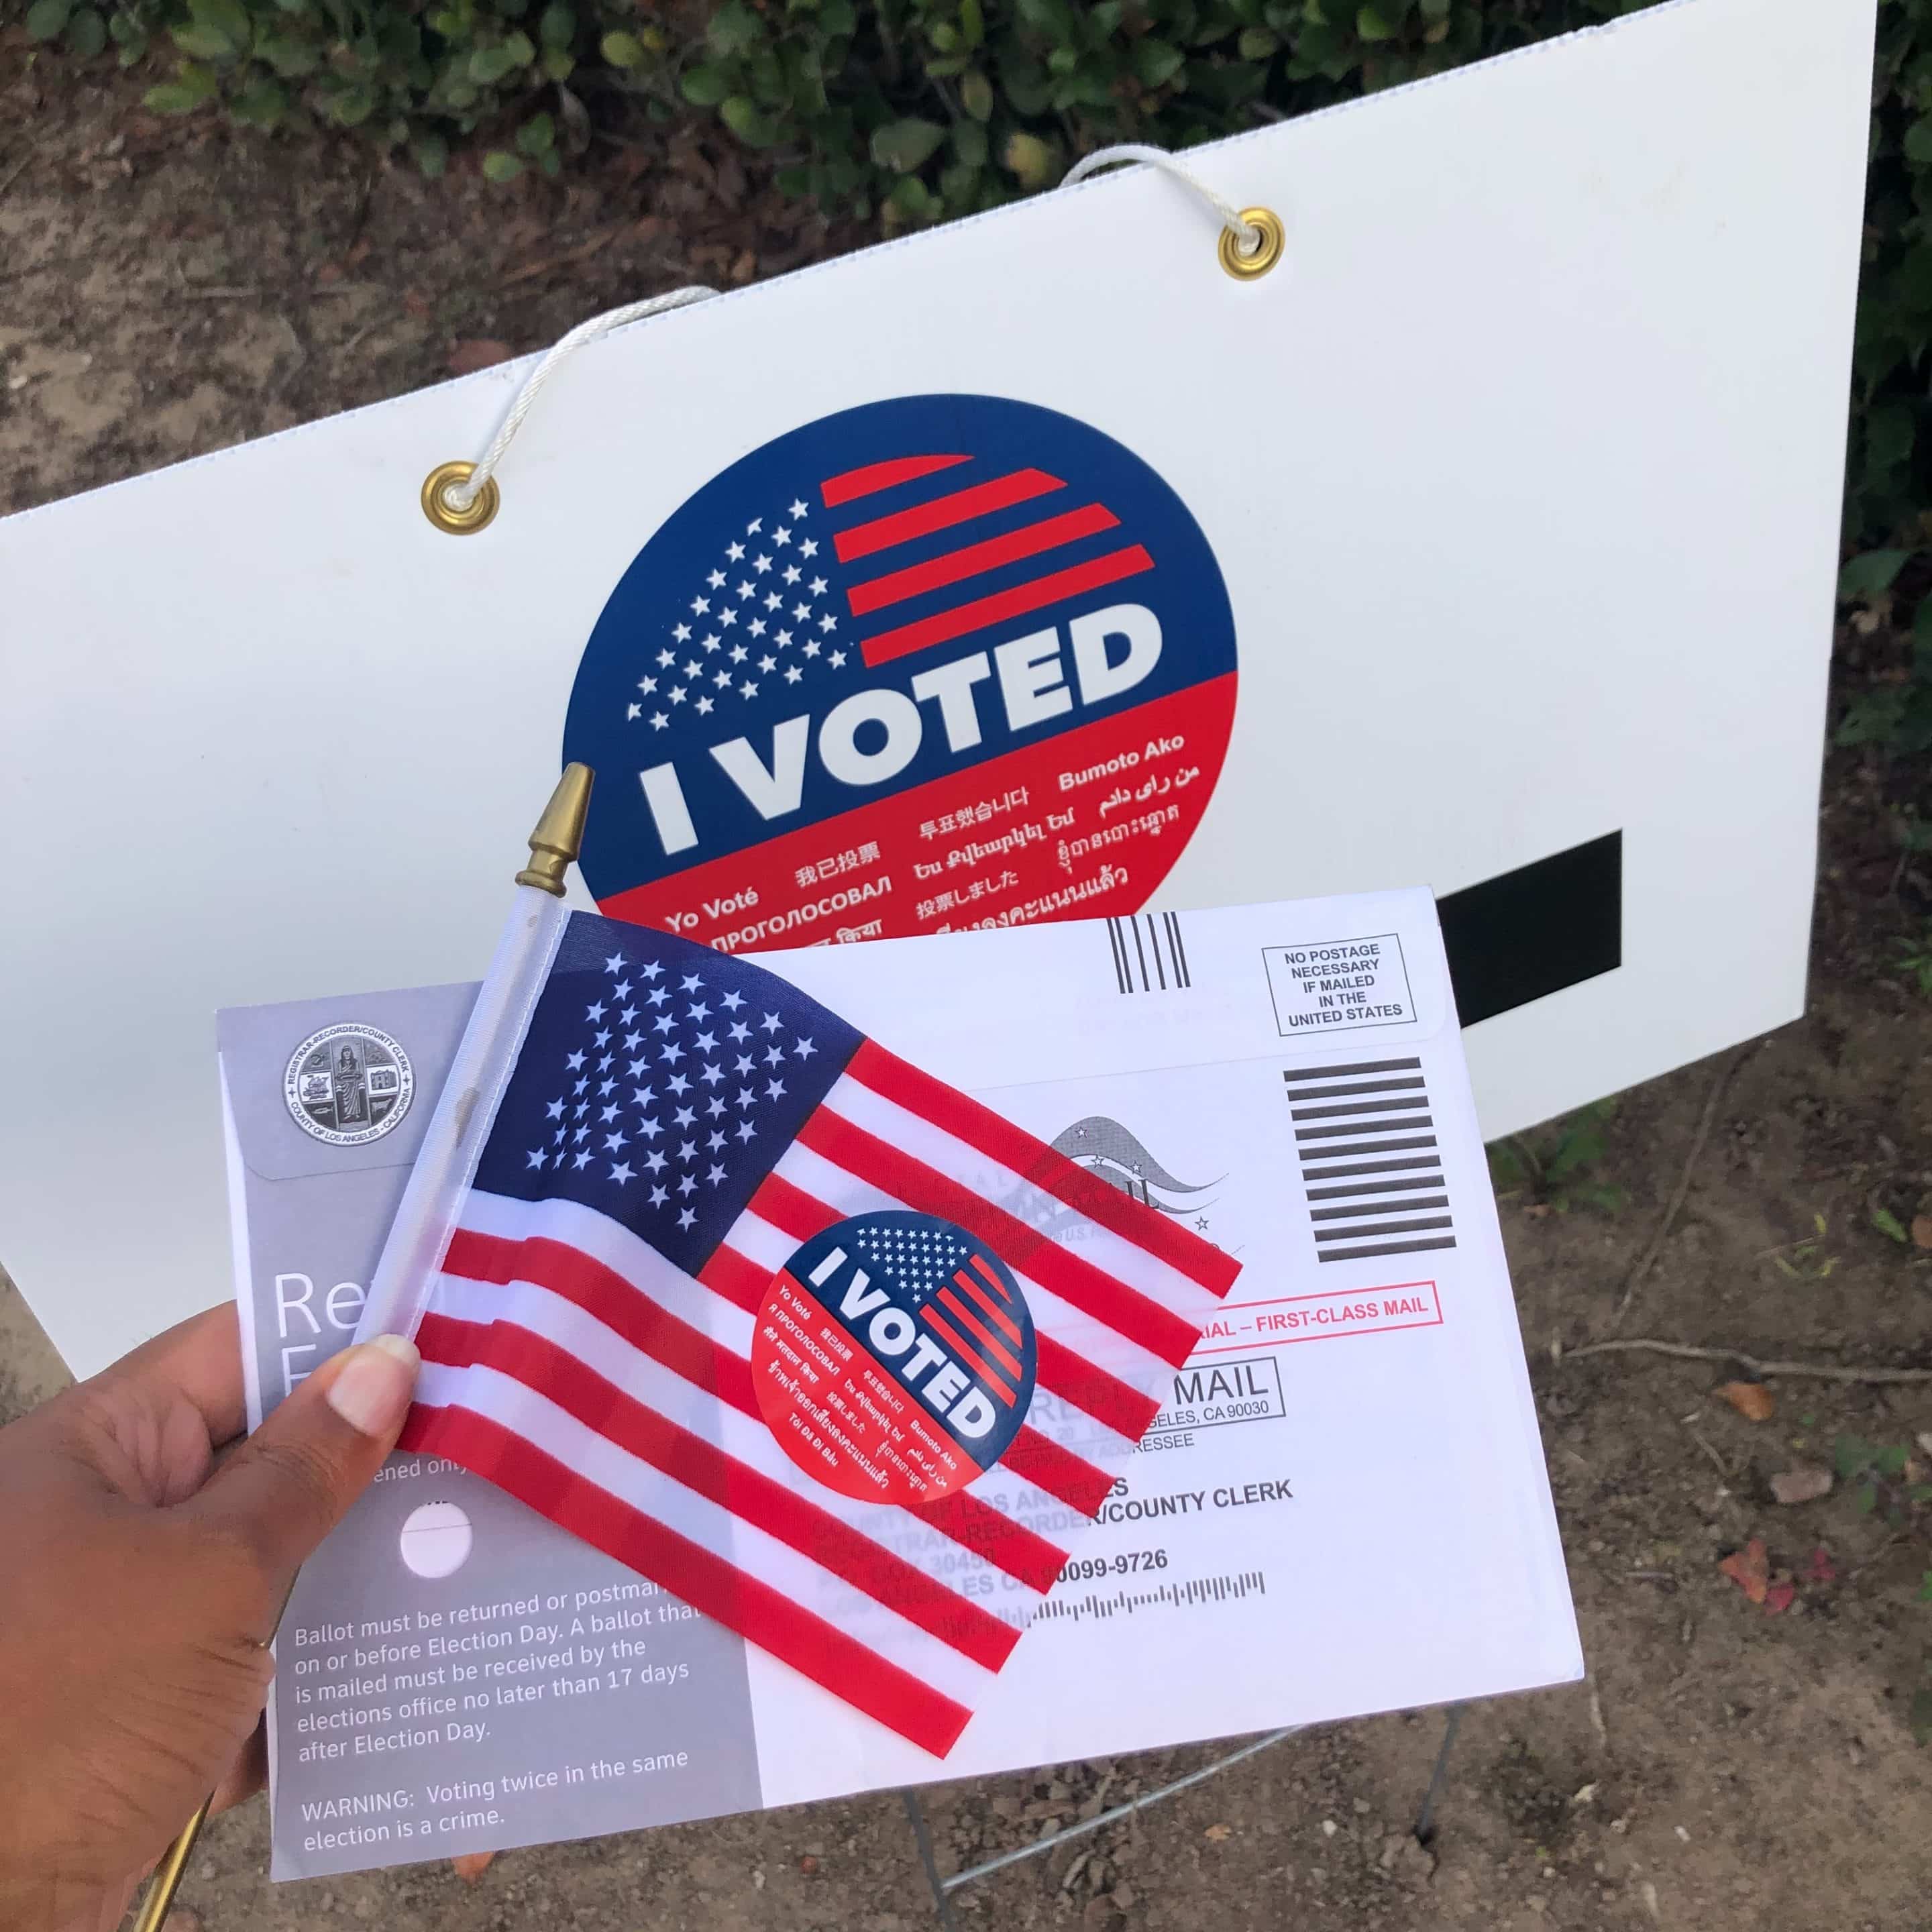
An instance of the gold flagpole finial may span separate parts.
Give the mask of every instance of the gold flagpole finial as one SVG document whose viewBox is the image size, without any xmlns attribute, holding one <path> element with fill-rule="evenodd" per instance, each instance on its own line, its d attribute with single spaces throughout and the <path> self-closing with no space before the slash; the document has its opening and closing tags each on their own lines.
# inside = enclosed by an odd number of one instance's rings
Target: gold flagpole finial
<svg viewBox="0 0 1932 1932">
<path fill-rule="evenodd" d="M 586 818 L 588 802 L 594 776 L 592 769 L 580 762 L 567 765 L 536 828 L 530 836 L 530 864 L 514 875 L 518 884 L 533 886 L 560 898 L 565 895 L 566 871 L 580 854 Z"/>
</svg>

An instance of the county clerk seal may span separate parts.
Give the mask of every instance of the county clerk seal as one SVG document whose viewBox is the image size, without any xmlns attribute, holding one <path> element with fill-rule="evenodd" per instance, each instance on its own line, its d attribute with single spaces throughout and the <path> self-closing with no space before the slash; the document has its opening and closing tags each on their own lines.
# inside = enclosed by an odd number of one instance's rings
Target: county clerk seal
<svg viewBox="0 0 1932 1932">
<path fill-rule="evenodd" d="M 304 1132 L 335 1147 L 360 1145 L 380 1138 L 400 1124 L 409 1110 L 414 1094 L 413 1072 L 406 1052 L 395 1039 L 372 1026 L 342 1022 L 313 1034 L 295 1049 L 284 1070 L 284 1096 L 291 1115 Z"/>
</svg>

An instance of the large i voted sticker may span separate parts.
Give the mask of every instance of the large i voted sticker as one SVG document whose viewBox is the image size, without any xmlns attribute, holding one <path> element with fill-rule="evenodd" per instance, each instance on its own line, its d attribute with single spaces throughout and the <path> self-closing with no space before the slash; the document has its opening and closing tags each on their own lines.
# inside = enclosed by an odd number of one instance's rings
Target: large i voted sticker
<svg viewBox="0 0 1932 1932">
<path fill-rule="evenodd" d="M 927 395 L 866 405 L 804 425 L 744 457 L 685 502 L 640 551 L 604 608 L 583 656 L 567 716 L 563 754 L 600 773 L 581 865 L 602 910 L 730 950 L 1126 913 L 1146 903 L 1198 826 L 1222 764 L 1235 706 L 1235 646 L 1230 604 L 1212 550 L 1180 499 L 1149 466 L 1115 440 L 1064 414 L 998 398 Z"/>
<path fill-rule="evenodd" d="M 1035 1383 L 1036 1342 L 1025 1298 L 1006 1264 L 967 1231 L 936 1216 L 898 1210 L 872 1212 L 837 1222 L 804 1244 L 772 1280 L 758 1316 L 753 1346 L 753 1387 L 764 1420 L 794 1463 L 849 1498 L 910 1507 L 936 1502 L 970 1484 L 1004 1454 L 1024 1420 Z"/>
</svg>

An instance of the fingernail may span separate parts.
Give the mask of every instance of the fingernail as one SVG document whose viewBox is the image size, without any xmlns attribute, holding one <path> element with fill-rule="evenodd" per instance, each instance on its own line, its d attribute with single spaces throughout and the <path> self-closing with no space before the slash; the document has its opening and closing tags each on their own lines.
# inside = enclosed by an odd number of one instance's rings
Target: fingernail
<svg viewBox="0 0 1932 1932">
<path fill-rule="evenodd" d="M 397 1334 L 384 1334 L 350 1350 L 328 1389 L 326 1399 L 330 1408 L 358 1432 L 374 1438 L 389 1434 L 399 1426 L 410 1403 L 421 1358 L 413 1342 Z"/>
</svg>

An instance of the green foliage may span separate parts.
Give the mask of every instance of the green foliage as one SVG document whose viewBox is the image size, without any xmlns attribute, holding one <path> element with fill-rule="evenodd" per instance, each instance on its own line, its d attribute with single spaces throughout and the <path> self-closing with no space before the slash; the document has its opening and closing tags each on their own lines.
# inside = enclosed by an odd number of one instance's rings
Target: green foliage
<svg viewBox="0 0 1932 1932">
<path fill-rule="evenodd" d="M 1876 1514 L 1894 1531 L 1922 1538 L 1932 1531 L 1932 1485 L 1913 1478 L 1919 1473 L 1908 1446 L 1877 1444 L 1855 1434 L 1844 1434 L 1834 1438 L 1834 1465 L 1838 1480 L 1850 1488 L 1856 1508 L 1862 1514 Z"/>
<path fill-rule="evenodd" d="M 1604 1179 L 1598 1172 L 1607 1152 L 1604 1127 L 1616 1112 L 1614 1100 L 1592 1104 L 1554 1124 L 1491 1145 L 1487 1150 L 1492 1182 L 1499 1196 L 1525 1197 L 1532 1206 L 1562 1214 L 1580 1204 L 1616 1214 L 1625 1205 L 1628 1196 L 1622 1186 Z"/>
<path fill-rule="evenodd" d="M 785 151 L 781 181 L 828 208 L 898 228 L 982 209 L 1055 182 L 1077 154 L 1113 141 L 1140 140 L 1178 148 L 1347 96 L 1439 71 L 1478 55 L 1634 10 L 1642 0 L 727 0 L 711 11 L 704 46 L 680 76 L 685 100 L 717 116 L 749 146 Z"/>
<path fill-rule="evenodd" d="M 443 172 L 454 142 L 482 130 L 499 139 L 480 164 L 490 179 L 508 181 L 529 170 L 554 176 L 589 140 L 590 116 L 581 90 L 639 97 L 646 112 L 662 120 L 677 112 L 670 40 L 660 26 L 641 22 L 631 0 L 30 0 L 25 19 L 30 38 L 89 60 L 112 48 L 123 67 L 152 56 L 164 74 L 142 97 L 150 111 L 172 116 L 220 110 L 236 124 L 268 132 L 296 118 L 361 130 L 382 146 L 405 149 L 427 176 Z"/>
</svg>

